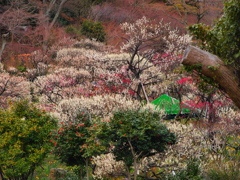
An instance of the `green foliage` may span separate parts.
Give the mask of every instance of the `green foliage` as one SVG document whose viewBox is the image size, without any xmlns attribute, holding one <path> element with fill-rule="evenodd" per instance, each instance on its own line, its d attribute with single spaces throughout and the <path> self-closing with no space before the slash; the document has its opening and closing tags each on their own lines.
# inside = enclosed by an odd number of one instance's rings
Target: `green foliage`
<svg viewBox="0 0 240 180">
<path fill-rule="evenodd" d="M 219 86 L 213 79 L 202 74 L 202 65 L 200 64 L 195 64 L 197 65 L 188 66 L 184 66 L 185 71 L 192 75 L 194 78 L 195 76 L 195 81 L 197 85 L 197 86 L 203 93 L 210 94 L 216 90 Z M 213 71 L 217 70 L 211 66 L 207 67 Z M 197 76 L 199 78 L 196 78 L 196 74 Z"/>
<path fill-rule="evenodd" d="M 103 42 L 105 41 L 105 37 L 106 33 L 105 34 L 104 29 L 101 22 L 97 22 L 95 23 L 90 20 L 86 20 L 82 23 L 81 28 L 81 33 L 91 39 L 95 39 L 97 41 Z"/>
<path fill-rule="evenodd" d="M 77 31 L 75 27 L 71 25 L 70 25 L 65 28 L 65 32 L 69 34 L 73 34 L 77 32 L 75 31 Z"/>
<path fill-rule="evenodd" d="M 182 170 L 181 170 L 175 174 L 169 175 L 165 178 L 168 180 L 199 180 L 203 179 L 202 175 L 201 174 L 201 170 L 199 166 L 199 161 L 196 159 L 192 159 L 187 162 L 187 168 Z"/>
<path fill-rule="evenodd" d="M 50 155 L 46 158 L 45 159 L 43 164 L 35 170 L 34 175 L 35 179 L 45 180 L 49 180 L 50 173 L 52 168 L 60 168 L 64 170 L 66 174 L 65 173 L 65 178 L 63 177 L 59 178 L 59 177 L 56 178 L 59 180 L 65 180 L 63 179 L 70 180 L 81 180 L 80 176 L 81 177 L 83 177 L 86 173 L 84 168 L 80 166 L 66 166 L 65 163 L 61 163 L 60 161 L 55 159 L 55 156 L 51 155 L 53 154 L 48 154 Z"/>
<path fill-rule="evenodd" d="M 31 104 L 24 100 L 14 103 L 9 110 L 0 110 L 0 133 L 1 137 L 0 142 L 0 171 L 5 178 L 25 180 L 32 175 L 36 167 L 40 165 L 43 161 L 53 144 L 49 142 L 50 134 L 51 130 L 55 128 L 57 123 L 54 119 L 45 112 L 38 109 Z"/>
<path fill-rule="evenodd" d="M 224 60 L 226 64 L 230 64 L 237 69 L 240 70 L 240 28 L 239 24 L 240 24 L 240 0 L 229 0 L 224 2 L 224 14 L 217 22 L 212 28 L 203 24 L 199 24 L 193 25 L 189 27 L 190 32 L 194 35 L 195 38 L 201 40 L 202 48 L 218 56 Z"/>
<path fill-rule="evenodd" d="M 50 173 L 51 168 L 57 168 L 62 167 L 62 164 L 58 161 L 55 160 L 53 155 L 49 154 L 51 155 L 47 156 L 41 166 L 42 167 L 37 167 L 34 173 L 36 178 L 37 179 L 46 180 L 44 179 L 49 179 L 49 177 L 48 177 Z"/>
<path fill-rule="evenodd" d="M 86 160 L 93 156 L 93 155 L 97 155 L 99 153 L 104 149 L 103 147 L 98 145 L 92 132 L 94 133 L 94 128 L 96 128 L 96 124 L 92 124 L 91 118 L 89 114 L 85 112 L 81 112 L 78 116 L 78 120 L 74 122 L 68 123 L 61 123 L 61 127 L 57 130 L 52 132 L 52 139 L 50 140 L 55 146 L 53 153 L 55 154 L 57 159 L 62 160 L 60 161 L 67 164 L 65 165 L 72 166 L 76 165 L 79 166 L 83 166 L 86 164 Z"/>
<path fill-rule="evenodd" d="M 207 174 L 208 178 L 212 180 L 232 180 L 236 179 L 234 180 L 240 179 L 240 174 L 239 167 L 233 167 L 227 170 L 222 170 L 218 168 L 214 169 L 210 169 Z"/>
<path fill-rule="evenodd" d="M 226 142 L 224 147 L 223 152 L 226 157 L 227 160 L 228 158 L 231 162 L 231 160 L 236 160 L 234 161 L 239 162 L 238 164 L 240 167 L 240 136 L 234 135 L 229 135 L 224 138 L 226 138 Z"/>
<path fill-rule="evenodd" d="M 148 111 L 143 112 L 135 111 L 120 111 L 114 113 L 110 121 L 105 121 L 105 123 L 102 127 L 102 133 L 98 134 L 98 138 L 103 141 L 106 140 L 110 142 L 104 142 L 114 146 L 112 146 L 112 151 L 118 161 L 123 160 L 128 167 L 132 166 L 134 159 L 140 160 L 142 158 L 150 156 L 154 154 L 153 149 L 156 152 L 163 152 L 166 148 L 167 145 L 175 144 L 176 140 L 176 136 L 166 128 L 166 126 L 161 123 L 159 115 L 156 113 L 152 113 Z"/>
<path fill-rule="evenodd" d="M 203 24 L 196 24 L 189 27 L 190 32 L 196 39 L 200 40 L 201 48 L 209 52 L 218 56 L 223 60 L 226 65 L 229 65 L 235 69 L 236 76 L 240 77 L 240 26 L 239 28 L 240 20 L 240 0 L 226 0 L 224 4 L 224 14 L 216 23 L 213 27 L 208 26 Z M 214 89 L 219 88 L 218 84 L 215 82 L 214 77 L 212 79 L 204 76 L 199 72 L 200 78 L 203 80 L 198 83 L 198 87 L 206 93 L 211 93 Z M 216 69 L 210 66 L 209 69 L 215 71 Z"/>
<path fill-rule="evenodd" d="M 18 66 L 17 69 L 21 72 L 26 72 L 27 68 L 24 66 Z"/>
<path fill-rule="evenodd" d="M 65 32 L 69 34 L 77 37 L 81 35 L 81 34 L 80 30 L 79 30 L 73 26 L 71 25 L 70 25 L 65 28 Z"/>
</svg>

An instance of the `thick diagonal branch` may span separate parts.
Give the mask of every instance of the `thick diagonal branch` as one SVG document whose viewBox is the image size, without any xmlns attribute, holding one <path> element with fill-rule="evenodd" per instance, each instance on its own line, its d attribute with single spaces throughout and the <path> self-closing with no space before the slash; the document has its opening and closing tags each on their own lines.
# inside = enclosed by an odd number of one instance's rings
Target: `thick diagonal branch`
<svg viewBox="0 0 240 180">
<path fill-rule="evenodd" d="M 182 64 L 189 66 L 200 65 L 201 67 L 201 73 L 206 76 L 209 77 L 219 84 L 220 88 L 228 95 L 239 109 L 240 109 L 240 92 L 239 79 L 235 74 L 232 68 L 225 65 L 223 61 L 218 57 L 217 56 L 193 46 L 189 46 L 186 50 L 182 60 Z"/>
</svg>

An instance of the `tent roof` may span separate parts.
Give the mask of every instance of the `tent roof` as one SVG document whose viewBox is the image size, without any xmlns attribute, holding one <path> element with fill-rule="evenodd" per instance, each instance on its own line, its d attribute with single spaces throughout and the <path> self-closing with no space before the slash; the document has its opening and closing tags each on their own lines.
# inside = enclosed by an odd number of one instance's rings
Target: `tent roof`
<svg viewBox="0 0 240 180">
<path fill-rule="evenodd" d="M 164 109 L 167 115 L 168 114 L 178 114 L 180 110 L 180 101 L 176 99 L 165 94 L 162 95 L 156 99 L 151 102 L 152 104 L 156 105 L 156 108 L 154 109 Z M 190 110 L 186 108 L 182 108 L 182 109 L 181 113 L 183 114 L 192 112 Z"/>
</svg>

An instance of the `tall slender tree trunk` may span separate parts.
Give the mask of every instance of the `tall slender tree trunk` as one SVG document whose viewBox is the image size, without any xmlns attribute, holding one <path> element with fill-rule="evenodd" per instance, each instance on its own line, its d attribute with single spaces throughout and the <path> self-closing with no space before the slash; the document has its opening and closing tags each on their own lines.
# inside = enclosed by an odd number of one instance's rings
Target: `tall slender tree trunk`
<svg viewBox="0 0 240 180">
<path fill-rule="evenodd" d="M 50 23 L 48 21 L 46 26 L 45 29 L 45 36 L 43 42 L 43 48 L 44 52 L 46 52 L 49 44 L 49 41 L 52 28 L 56 22 L 63 7 L 63 5 L 69 0 L 61 0 L 60 4 L 57 9 L 57 11 L 53 19 Z M 54 6 L 56 2 L 56 0 L 52 0 L 49 5 L 49 6 L 46 11 L 45 14 L 46 17 L 49 17 L 49 14 L 52 9 Z"/>
<path fill-rule="evenodd" d="M 145 90 L 143 83 L 141 82 L 142 89 L 147 102 L 147 103 L 151 103 L 149 101 L 149 99 Z"/>
<path fill-rule="evenodd" d="M 2 57 L 3 51 L 5 48 L 7 42 L 6 39 L 2 38 L 2 45 L 0 51 L 0 62 L 2 62 Z"/>
<path fill-rule="evenodd" d="M 89 166 L 89 159 L 87 157 L 86 162 L 86 172 L 87 180 L 89 180 L 89 168 L 88 170 Z"/>
<path fill-rule="evenodd" d="M 138 157 L 134 157 L 134 164 L 133 162 L 134 168 L 134 180 L 137 180 L 138 172 L 139 164 L 137 158 Z"/>
</svg>

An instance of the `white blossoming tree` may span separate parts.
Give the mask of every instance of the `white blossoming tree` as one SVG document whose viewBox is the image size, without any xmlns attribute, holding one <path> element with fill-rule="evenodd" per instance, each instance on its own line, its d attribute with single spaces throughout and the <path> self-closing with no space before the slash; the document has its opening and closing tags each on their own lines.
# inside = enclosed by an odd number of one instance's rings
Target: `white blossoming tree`
<svg viewBox="0 0 240 180">
<path fill-rule="evenodd" d="M 38 95 L 41 96 L 41 102 L 45 104 L 47 103 L 56 104 L 61 100 L 65 98 L 71 98 L 71 97 L 84 95 L 85 92 L 86 94 L 85 84 L 90 80 L 91 76 L 88 71 L 82 69 L 78 69 L 71 67 L 67 68 L 63 68 L 55 69 L 52 73 L 45 76 L 39 76 L 34 82 L 35 90 Z"/>
<path fill-rule="evenodd" d="M 125 41 L 121 49 L 124 53 L 125 52 L 129 53 L 129 57 L 125 61 L 127 66 L 126 70 L 128 73 L 128 77 L 132 80 L 131 87 L 134 91 L 139 99 L 143 99 L 142 96 L 143 94 L 148 101 L 146 92 L 144 87 L 147 86 L 156 84 L 162 81 L 163 72 L 165 72 L 174 69 L 178 65 L 184 50 L 191 41 L 191 37 L 188 35 L 180 35 L 177 29 L 172 30 L 169 23 L 164 23 L 163 20 L 157 23 L 149 20 L 145 16 L 135 22 L 131 23 L 126 22 L 120 25 L 122 29 L 126 34 Z"/>
<path fill-rule="evenodd" d="M 13 100 L 25 98 L 30 98 L 30 84 L 26 79 L 26 78 L 19 76 L 13 76 L 6 72 L 2 72 L 4 73 L 0 73 L 0 108 L 6 108 L 7 105 L 9 100 Z"/>
</svg>

